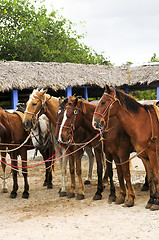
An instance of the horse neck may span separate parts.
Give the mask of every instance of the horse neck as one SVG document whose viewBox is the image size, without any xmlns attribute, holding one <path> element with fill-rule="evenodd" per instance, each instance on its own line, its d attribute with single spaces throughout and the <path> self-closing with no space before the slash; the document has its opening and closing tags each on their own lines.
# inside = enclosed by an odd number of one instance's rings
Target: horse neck
<svg viewBox="0 0 159 240">
<path fill-rule="evenodd" d="M 128 134 L 130 136 L 137 136 L 140 131 L 141 135 L 143 130 L 143 134 L 145 130 L 144 125 L 148 122 L 150 121 L 148 115 L 147 111 L 143 108 L 141 107 L 138 113 L 135 114 L 128 111 L 125 108 L 121 107 L 120 107 L 118 111 L 117 116 L 121 124 L 124 129 Z"/>
<path fill-rule="evenodd" d="M 86 113 L 84 116 L 82 113 L 83 118 L 82 119 L 82 127 L 87 130 L 92 131 L 94 131 L 94 129 L 92 125 L 92 122 L 93 114 L 95 110 L 95 108 L 96 106 L 92 104 L 86 102 L 85 104 L 86 108 Z"/>
<path fill-rule="evenodd" d="M 58 99 L 53 97 L 52 96 L 50 100 L 49 98 L 51 97 L 47 96 L 46 101 L 46 106 L 47 108 L 46 115 L 54 126 L 56 126 L 57 115 L 59 104 Z"/>
</svg>

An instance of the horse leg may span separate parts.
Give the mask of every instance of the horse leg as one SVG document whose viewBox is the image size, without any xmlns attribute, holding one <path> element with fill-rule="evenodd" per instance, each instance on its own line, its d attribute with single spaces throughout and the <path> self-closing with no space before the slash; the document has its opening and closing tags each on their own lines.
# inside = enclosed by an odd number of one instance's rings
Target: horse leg
<svg viewBox="0 0 159 240">
<path fill-rule="evenodd" d="M 155 193 L 154 188 L 153 175 L 152 170 L 150 164 L 150 162 L 147 158 L 146 160 L 142 158 L 143 163 L 146 169 L 148 180 L 149 187 L 150 191 L 150 198 L 147 203 L 145 207 L 147 209 L 151 209 L 153 202 L 154 204 L 155 198 Z"/>
<path fill-rule="evenodd" d="M 118 165 L 118 163 L 120 163 L 119 157 L 115 155 L 114 158 L 115 163 L 117 163 L 116 165 L 118 178 L 120 187 L 120 193 L 118 197 L 117 198 L 115 203 L 117 204 L 121 204 L 124 203 L 126 194 L 126 188 L 124 182 L 123 171 L 121 165 Z"/>
<path fill-rule="evenodd" d="M 52 181 L 52 172 L 51 165 L 52 163 L 50 159 L 48 160 L 50 161 L 46 161 L 47 159 L 53 155 L 54 155 L 55 151 L 54 148 L 52 152 L 51 149 L 46 149 L 46 151 L 40 151 L 42 155 L 45 162 L 45 179 L 43 185 L 43 186 L 47 186 L 48 189 L 52 189 L 53 188 Z"/>
<path fill-rule="evenodd" d="M 75 154 L 76 158 L 76 173 L 78 177 L 79 183 L 79 188 L 77 196 L 77 199 L 80 200 L 84 199 L 84 186 L 82 181 L 81 172 L 82 172 L 81 169 L 81 159 L 83 154 L 83 150 L 79 150 L 78 153 Z"/>
<path fill-rule="evenodd" d="M 97 166 L 98 183 L 97 187 L 97 191 L 94 196 L 93 199 L 94 200 L 101 200 L 102 198 L 102 194 L 100 193 L 102 193 L 104 188 L 103 186 L 103 182 L 102 178 L 103 174 L 103 163 L 102 165 L 103 161 L 102 162 L 103 153 L 102 155 L 100 150 L 102 149 L 95 148 L 95 150 L 94 148 L 96 158 Z"/>
<path fill-rule="evenodd" d="M 1 162 L 2 169 L 3 171 L 2 186 L 2 193 L 7 193 L 8 191 L 6 177 L 6 171 L 5 173 L 6 167 L 6 163 L 5 165 L 6 161 L 6 153 L 2 152 L 0 157 L 3 162 Z"/>
<path fill-rule="evenodd" d="M 113 174 L 112 163 L 108 162 L 106 164 L 106 171 L 104 171 L 108 173 L 106 173 L 109 178 L 110 182 L 110 192 L 108 200 L 109 203 L 115 202 L 116 200 L 116 194 L 115 194 L 116 192 L 113 180 Z M 109 159 L 109 161 L 112 161 L 112 159 Z"/>
<path fill-rule="evenodd" d="M 24 180 L 24 190 L 22 194 L 22 198 L 26 198 L 25 199 L 29 198 L 29 191 L 28 193 L 29 189 L 28 178 L 27 179 L 28 174 L 27 167 L 27 150 L 25 148 L 21 148 L 23 149 L 20 149 L 20 153 L 22 164 L 22 172 Z"/>
<path fill-rule="evenodd" d="M 61 172 L 62 178 L 61 184 L 61 188 L 59 192 L 59 196 L 62 197 L 66 196 L 67 195 L 66 191 L 67 175 L 67 165 L 68 157 L 64 156 L 66 155 L 64 152 L 63 156 L 64 157 L 60 159 Z M 61 154 L 62 156 L 62 153 Z"/>
<path fill-rule="evenodd" d="M 12 172 L 13 182 L 13 189 L 10 194 L 10 198 L 16 198 L 17 194 L 18 187 L 17 176 L 18 166 L 16 158 L 17 160 L 17 153 L 15 150 L 13 153 L 12 151 L 10 155 L 11 157 Z"/>
<path fill-rule="evenodd" d="M 131 183 L 130 165 L 129 162 L 124 163 L 126 161 L 129 159 L 129 155 L 127 156 L 121 157 L 120 160 L 121 158 L 121 163 L 123 163 L 125 164 L 122 164 L 122 168 L 124 177 L 126 181 L 126 185 L 128 190 L 128 198 L 125 203 L 124 205 L 127 207 L 132 207 L 134 205 L 135 193 L 133 187 Z"/>
<path fill-rule="evenodd" d="M 71 189 L 69 191 L 67 196 L 69 197 L 67 198 L 73 198 L 75 195 L 75 179 L 74 164 L 74 156 L 70 155 L 72 156 L 69 156 L 69 167 L 71 178 Z"/>
<path fill-rule="evenodd" d="M 144 160 L 143 163 L 143 164 L 145 168 L 146 174 L 145 178 L 145 182 L 142 187 L 141 190 L 142 191 L 148 191 L 149 189 L 148 179 L 147 172 Z"/>
<path fill-rule="evenodd" d="M 87 177 L 84 183 L 86 185 L 91 184 L 91 181 L 90 180 L 92 179 L 92 175 L 94 160 L 94 155 L 92 151 L 92 148 L 88 147 L 86 147 L 85 150 L 88 156 L 89 160 L 89 167 Z"/>
<path fill-rule="evenodd" d="M 152 152 L 150 158 L 149 157 L 150 161 L 151 170 L 153 177 L 153 179 L 152 179 L 154 186 L 155 189 L 154 202 L 152 202 L 152 207 L 151 205 L 150 210 L 154 211 L 155 210 L 159 210 L 159 161 L 157 156 L 156 158 L 156 152 L 152 154 Z"/>
</svg>

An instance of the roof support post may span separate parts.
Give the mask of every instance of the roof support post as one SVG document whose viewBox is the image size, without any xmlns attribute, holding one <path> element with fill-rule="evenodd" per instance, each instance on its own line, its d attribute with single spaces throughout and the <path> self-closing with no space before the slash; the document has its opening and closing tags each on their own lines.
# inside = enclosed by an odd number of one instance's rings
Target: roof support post
<svg viewBox="0 0 159 240">
<path fill-rule="evenodd" d="M 14 109 L 14 110 L 18 107 L 16 107 L 18 103 L 18 90 L 13 89 L 12 92 L 12 100 L 11 98 L 12 105 L 12 109 Z"/>
<path fill-rule="evenodd" d="M 125 90 L 126 95 L 127 94 L 129 94 L 129 89 L 127 87 Z"/>
<path fill-rule="evenodd" d="M 88 91 L 87 87 L 84 87 L 85 94 L 85 98 L 88 102 Z"/>
<path fill-rule="evenodd" d="M 159 100 L 159 85 L 157 88 L 157 100 Z"/>
<path fill-rule="evenodd" d="M 69 96 L 72 96 L 72 87 L 67 87 L 66 93 L 66 97 L 69 98 Z"/>
</svg>

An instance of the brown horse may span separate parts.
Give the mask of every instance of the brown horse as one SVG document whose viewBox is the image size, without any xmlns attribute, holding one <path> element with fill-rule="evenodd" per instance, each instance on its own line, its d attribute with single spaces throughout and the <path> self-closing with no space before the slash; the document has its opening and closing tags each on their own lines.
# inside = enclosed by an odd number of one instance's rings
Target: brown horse
<svg viewBox="0 0 159 240">
<path fill-rule="evenodd" d="M 59 100 L 59 110 L 57 114 L 57 122 L 55 130 L 55 138 L 58 139 L 58 136 L 60 128 L 62 122 L 63 116 L 65 109 L 66 105 L 68 102 L 68 98 L 63 99 L 63 101 L 60 97 Z M 94 159 L 94 155 L 92 149 L 92 147 L 88 146 L 87 145 L 84 149 L 86 152 L 88 156 L 89 164 L 88 172 L 87 175 L 86 179 L 84 183 L 85 185 L 90 184 L 91 184 L 92 175 Z"/>
<path fill-rule="evenodd" d="M 106 156 L 109 160 L 110 163 L 114 159 L 117 169 L 120 186 L 120 194 L 115 203 L 122 204 L 125 200 L 126 192 L 126 188 L 124 182 L 124 177 L 125 177 L 128 189 L 128 199 L 125 203 L 126 206 L 134 206 L 134 200 L 135 196 L 134 191 L 131 184 L 130 178 L 129 163 L 127 162 L 121 166 L 119 162 L 123 163 L 129 158 L 130 152 L 132 152 L 133 148 L 131 144 L 129 136 L 125 132 L 120 125 L 118 120 L 115 116 L 115 118 L 111 119 L 111 125 L 116 127 L 112 127 L 111 131 L 106 132 L 103 134 L 105 139 L 104 144 L 104 151 Z M 62 141 L 64 140 L 68 142 L 72 139 L 72 133 L 73 129 L 77 129 L 81 126 L 91 133 L 91 137 L 93 137 L 97 134 L 97 130 L 92 127 L 92 121 L 93 113 L 96 107 L 95 105 L 83 100 L 74 97 L 70 97 L 68 102 L 68 106 L 66 112 L 66 120 L 62 130 L 61 135 Z M 94 145 L 94 140 L 93 143 Z"/>
<path fill-rule="evenodd" d="M 1 160 L 5 162 L 4 160 L 6 156 L 6 152 L 2 152 L 6 149 L 7 145 L 9 150 L 15 148 L 15 145 L 14 147 L 8 144 L 19 144 L 23 143 L 27 136 L 27 132 L 24 129 L 22 122 L 20 118 L 17 114 L 10 113 L 5 111 L 1 108 L 0 109 L 0 119 L 1 123 L 5 128 L 6 129 L 5 133 L 1 135 L 1 142 L 5 144 L 6 142 L 6 146 L 3 145 L 1 145 L 0 149 L 2 150 L 1 155 L 3 159 Z M 22 196 L 24 198 L 28 198 L 29 196 L 29 186 L 27 178 L 27 169 L 27 165 L 26 161 L 27 157 L 27 149 L 24 147 L 21 148 L 15 151 L 10 152 L 11 160 L 11 165 L 13 165 L 16 167 L 12 168 L 13 182 L 13 189 L 11 192 L 10 197 L 14 199 L 17 195 L 18 186 L 17 177 L 17 169 L 18 171 L 17 162 L 16 158 L 17 160 L 18 155 L 20 155 L 22 160 L 26 160 L 22 162 L 22 167 L 24 167 L 23 171 L 24 183 L 24 190 Z M 4 170 L 5 172 L 5 167 L 3 163 L 2 162 Z"/>
<path fill-rule="evenodd" d="M 2 125 L 4 129 L 0 128 L 0 135 L 1 141 L 0 150 L 2 159 L 1 162 L 4 175 L 5 175 L 5 170 L 6 166 L 5 161 L 6 155 L 7 151 L 10 155 L 11 157 L 11 163 L 12 167 L 13 185 L 13 189 L 11 192 L 10 197 L 12 198 L 16 198 L 17 194 L 18 186 L 17 175 L 18 165 L 17 158 L 19 154 L 21 156 L 22 166 L 22 172 L 24 179 L 24 191 L 22 195 L 23 198 L 28 198 L 29 196 L 29 186 L 27 178 L 28 173 L 27 172 L 27 150 L 34 149 L 34 147 L 31 142 L 32 141 L 27 140 L 29 141 L 22 147 L 14 151 L 9 151 L 17 147 L 18 144 L 22 144 L 28 136 L 28 132 L 26 132 L 23 126 L 22 120 L 20 116 L 23 116 L 22 112 L 18 114 L 18 111 L 12 113 L 5 111 L 1 108 L 0 109 L 0 121 L 1 121 L 0 125 Z M 52 188 L 52 179 L 51 166 L 51 162 L 45 162 L 46 167 L 46 171 L 44 185 L 47 185 L 48 188 Z M 54 149 L 51 142 L 50 141 L 48 146 L 44 148 L 38 148 L 44 159 L 45 160 L 47 159 L 55 153 Z M 6 187 L 3 191 L 5 192 L 7 191 Z M 9 149 L 6 151 L 6 147 Z M 5 182 L 5 177 L 4 180 Z"/>
<path fill-rule="evenodd" d="M 157 116 L 154 107 L 151 105 L 142 105 L 130 96 L 118 90 L 116 90 L 107 86 L 107 88 L 102 96 L 98 105 L 95 111 L 94 116 L 95 127 L 99 127 L 104 129 L 105 127 L 109 129 L 110 118 L 113 116 L 117 117 L 121 125 L 130 137 L 132 144 L 142 160 L 145 166 L 147 171 L 150 190 L 150 198 L 146 206 L 146 208 L 153 210 L 159 210 L 159 159 L 158 152 L 159 128 Z"/>
</svg>

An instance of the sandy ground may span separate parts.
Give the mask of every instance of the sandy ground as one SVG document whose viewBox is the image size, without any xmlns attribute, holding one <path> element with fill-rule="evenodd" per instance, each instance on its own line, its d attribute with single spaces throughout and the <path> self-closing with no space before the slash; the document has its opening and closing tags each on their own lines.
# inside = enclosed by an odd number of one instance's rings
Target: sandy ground
<svg viewBox="0 0 159 240">
<path fill-rule="evenodd" d="M 1 206 L 0 217 L 0 240 L 30 240 L 55 239 L 70 240 L 74 239 L 91 240 L 124 240 L 128 239 L 132 240 L 137 239 L 146 240 L 148 239 L 155 240 L 159 238 L 159 212 L 145 209 L 146 203 L 149 197 L 149 193 L 140 191 L 142 184 L 144 181 L 145 174 L 141 160 L 137 159 L 132 160 L 132 180 L 136 194 L 135 206 L 131 208 L 126 208 L 122 205 L 110 204 L 108 203 L 109 187 L 107 184 L 103 194 L 103 199 L 99 201 L 92 200 L 93 196 L 96 191 L 97 178 L 96 171 L 96 163 L 94 166 L 92 184 L 85 186 L 85 200 L 68 199 L 67 197 L 61 198 L 59 197 L 58 192 L 60 188 L 60 183 L 61 177 L 60 172 L 59 163 L 56 164 L 56 170 L 53 179 L 54 188 L 50 190 L 43 186 L 44 174 L 44 166 L 42 166 L 29 170 L 30 198 L 26 199 L 21 198 L 23 187 L 23 179 L 21 173 L 19 177 L 19 187 L 17 199 L 10 199 L 9 196 L 12 186 L 12 177 L 10 176 L 8 180 L 8 194 L 0 193 Z M 88 166 L 88 162 L 86 156 L 84 156 L 82 161 L 83 173 L 83 179 L 85 179 Z M 116 169 L 114 169 L 114 177 L 117 193 L 119 192 L 118 183 L 116 173 Z M 68 173 L 68 190 L 69 188 L 70 179 Z M 30 160 L 29 165 L 37 163 L 37 161 L 33 163 Z M 2 175 L 2 170 L 0 170 L 0 174 Z M 8 167 L 7 171 L 10 171 Z"/>
</svg>

